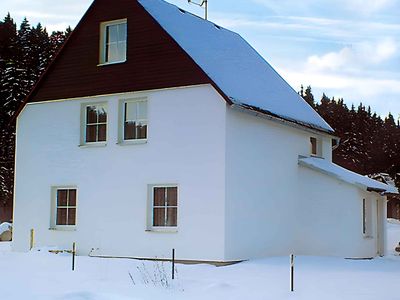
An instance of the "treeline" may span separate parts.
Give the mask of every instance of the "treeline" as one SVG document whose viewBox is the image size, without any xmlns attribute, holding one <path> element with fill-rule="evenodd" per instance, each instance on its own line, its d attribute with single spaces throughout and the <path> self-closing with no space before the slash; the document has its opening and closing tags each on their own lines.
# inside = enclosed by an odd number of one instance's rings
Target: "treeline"
<svg viewBox="0 0 400 300">
<path fill-rule="evenodd" d="M 333 161 L 338 164 L 344 167 L 364 175 L 376 173 L 389 173 L 394 179 L 396 174 L 400 172 L 400 125 L 398 120 L 396 121 L 390 112 L 383 120 L 379 115 L 372 111 L 370 106 L 366 107 L 361 103 L 356 107 L 353 105 L 349 108 L 342 99 L 329 98 L 324 94 L 320 100 L 316 103 L 310 86 L 305 89 L 301 88 L 300 94 L 333 128 L 336 134 L 340 139 L 339 147 L 333 152 Z"/>
<path fill-rule="evenodd" d="M 16 24 L 9 14 L 0 23 L 0 207 L 12 205 L 12 198 L 14 171 L 15 131 L 15 124 L 10 123 L 12 117 L 44 70 L 71 32 L 71 28 L 68 27 L 65 31 L 55 31 L 50 34 L 45 30 L 40 23 L 35 26 L 31 26 L 26 18 L 24 19 L 18 29 Z"/>
</svg>

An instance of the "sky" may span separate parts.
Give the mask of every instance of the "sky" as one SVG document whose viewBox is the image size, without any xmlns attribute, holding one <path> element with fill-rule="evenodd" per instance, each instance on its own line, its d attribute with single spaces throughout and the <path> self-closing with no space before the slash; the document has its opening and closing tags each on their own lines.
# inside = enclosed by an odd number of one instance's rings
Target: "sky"
<svg viewBox="0 0 400 300">
<path fill-rule="evenodd" d="M 342 97 L 347 105 L 363 103 L 371 106 L 372 110 L 384 116 L 390 111 L 396 119 L 400 119 L 400 0 L 224 0 L 209 0 L 209 19 L 226 28 L 240 33 L 283 77 L 295 90 L 300 90 L 301 85 L 311 85 L 316 98 L 319 99 L 324 91 L 329 97 Z M 54 30 L 64 30 L 68 25 L 75 26 L 92 1 L 88 0 L 0 0 L 0 17 L 3 18 L 8 11 L 19 25 L 24 16 L 33 26 L 40 22 L 50 32 Z M 199 15 L 204 15 L 204 11 L 186 0 L 169 0 L 167 1 Z"/>
</svg>

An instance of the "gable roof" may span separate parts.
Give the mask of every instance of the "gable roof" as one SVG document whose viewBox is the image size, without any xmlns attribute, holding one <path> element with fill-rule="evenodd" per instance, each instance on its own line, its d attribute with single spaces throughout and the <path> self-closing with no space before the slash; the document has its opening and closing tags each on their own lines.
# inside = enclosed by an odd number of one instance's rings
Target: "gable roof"
<svg viewBox="0 0 400 300">
<path fill-rule="evenodd" d="M 366 176 L 361 175 L 346 169 L 327 160 L 321 158 L 311 157 L 299 157 L 299 165 L 301 165 L 320 172 L 327 175 L 331 176 L 337 179 L 345 182 L 359 187 L 368 191 L 373 191 L 378 192 L 398 194 L 399 193 L 396 187 L 386 184 L 370 178 Z"/>
<path fill-rule="evenodd" d="M 274 69 L 270 66 L 266 60 L 238 34 L 223 28 L 196 16 L 162 0 L 137 0 L 151 15 L 194 60 L 216 84 L 231 100 L 235 104 L 256 108 L 265 113 L 269 113 L 290 121 L 310 126 L 317 129 L 328 132 L 334 132 L 322 117 L 318 115 Z"/>
<path fill-rule="evenodd" d="M 229 105 L 235 105 L 248 110 L 291 122 L 310 128 L 329 133 L 334 131 L 278 74 L 240 35 L 198 17 L 162 0 L 117 0 L 110 6 L 109 0 L 95 0 L 52 62 L 41 77 L 15 115 L 14 120 L 28 102 L 33 102 L 82 97 L 161 88 L 209 83 L 219 92 Z M 126 63 L 105 67 L 97 67 L 98 54 L 99 22 L 128 17 L 128 36 L 135 36 L 135 43 L 128 43 L 128 57 Z M 138 38 L 142 44 L 137 48 Z M 136 59 L 139 52 L 140 59 Z M 148 47 L 154 48 L 149 51 Z"/>
</svg>

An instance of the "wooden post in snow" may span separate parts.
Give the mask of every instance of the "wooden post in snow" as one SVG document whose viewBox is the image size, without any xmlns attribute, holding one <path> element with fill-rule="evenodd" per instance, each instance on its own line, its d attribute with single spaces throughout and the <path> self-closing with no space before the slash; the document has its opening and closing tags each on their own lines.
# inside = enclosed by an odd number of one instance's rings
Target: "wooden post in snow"
<svg viewBox="0 0 400 300">
<path fill-rule="evenodd" d="M 294 256 L 292 253 L 290 256 L 290 291 L 293 292 L 294 290 Z"/>
<path fill-rule="evenodd" d="M 30 249 L 31 251 L 34 247 L 34 229 L 31 229 L 30 232 Z"/>
<path fill-rule="evenodd" d="M 76 270 L 75 269 L 75 262 L 76 248 L 76 244 L 77 243 L 73 242 L 72 251 L 72 271 Z"/>
<path fill-rule="evenodd" d="M 172 280 L 176 279 L 175 278 L 175 249 L 172 249 Z"/>
</svg>

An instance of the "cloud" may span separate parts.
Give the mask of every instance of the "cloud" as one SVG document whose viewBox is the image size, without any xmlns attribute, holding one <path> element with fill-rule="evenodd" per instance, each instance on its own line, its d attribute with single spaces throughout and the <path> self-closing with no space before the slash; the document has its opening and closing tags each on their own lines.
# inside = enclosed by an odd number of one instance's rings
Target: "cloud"
<svg viewBox="0 0 400 300">
<path fill-rule="evenodd" d="M 74 0 L 64 1 L 44 0 L 38 1 L 14 0 L 4 5 L 0 5 L 0 14 L 4 16 L 9 12 L 17 24 L 19 25 L 24 17 L 26 17 L 31 25 L 35 25 L 39 22 L 48 29 L 49 32 L 56 30 L 65 30 L 66 27 L 60 26 L 67 24 L 73 27 L 75 26 L 90 4 L 91 0 Z"/>
<path fill-rule="evenodd" d="M 333 13 L 348 12 L 354 15 L 358 15 L 364 17 L 388 9 L 395 5 L 397 0 L 327 0 L 323 1 L 323 7 L 321 4 L 321 0 L 305 0 L 301 1 L 285 0 L 276 1 L 272 0 L 252 0 L 253 2 L 264 6 L 273 12 L 279 14 L 296 13 L 297 15 L 302 14 L 307 14 L 312 11 L 328 9 Z"/>
<path fill-rule="evenodd" d="M 346 47 L 337 52 L 331 52 L 321 56 L 314 55 L 309 57 L 307 61 L 309 66 L 314 67 L 321 70 L 325 69 L 336 70 L 342 67 L 348 63 L 351 59 L 353 56 L 353 52 L 350 47 Z"/>
<path fill-rule="evenodd" d="M 395 2 L 395 0 L 350 0 L 346 1 L 342 1 L 347 9 L 351 11 L 360 13 L 368 16 L 374 13 L 390 8 Z"/>
<path fill-rule="evenodd" d="M 335 71 L 343 68 L 345 69 L 358 68 L 373 65 L 378 65 L 387 61 L 394 57 L 397 53 L 398 47 L 397 43 L 391 38 L 386 38 L 386 39 L 373 43 L 365 42 L 351 46 L 347 46 L 336 52 L 330 52 L 320 56 L 316 55 L 309 56 L 307 60 L 308 67 L 320 70 L 330 70 Z"/>
<path fill-rule="evenodd" d="M 349 106 L 352 103 L 357 104 L 362 101 L 364 105 L 370 105 L 372 109 L 382 115 L 386 115 L 390 111 L 394 113 L 400 112 L 400 78 L 396 79 L 389 75 L 384 78 L 366 78 L 362 75 L 356 76 L 329 73 L 312 70 L 299 71 L 289 68 L 278 68 L 278 70 L 289 83 L 298 91 L 301 84 L 311 85 L 314 92 L 314 96 L 318 99 L 324 92 L 330 97 L 343 98 Z"/>
<path fill-rule="evenodd" d="M 368 21 L 352 19 L 341 19 L 318 17 L 280 16 L 254 17 L 243 14 L 238 14 L 234 15 L 230 14 L 214 14 L 215 18 L 212 20 L 225 27 L 230 29 L 250 32 L 273 36 L 277 35 L 295 40 L 303 39 L 313 41 L 318 40 L 346 44 L 358 42 L 359 43 L 366 40 L 372 41 L 381 36 L 392 36 L 400 40 L 400 23 L 385 22 L 385 20 L 374 21 L 368 20 Z"/>
</svg>

